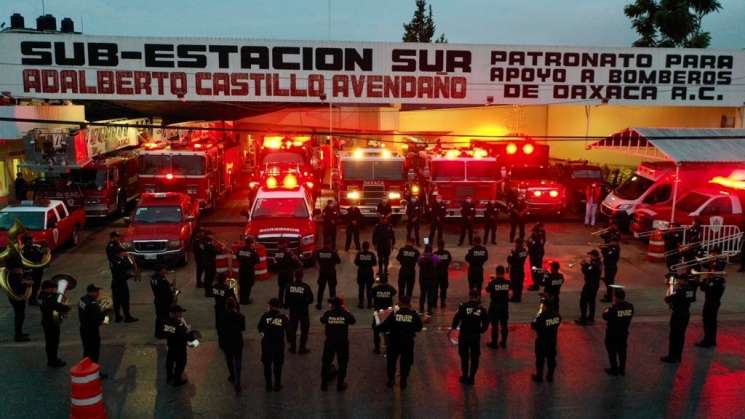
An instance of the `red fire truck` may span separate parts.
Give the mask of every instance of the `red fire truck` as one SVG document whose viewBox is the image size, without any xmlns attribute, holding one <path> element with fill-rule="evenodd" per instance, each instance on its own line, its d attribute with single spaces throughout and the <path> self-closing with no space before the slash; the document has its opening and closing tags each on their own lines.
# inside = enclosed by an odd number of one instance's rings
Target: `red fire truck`
<svg viewBox="0 0 745 419">
<path fill-rule="evenodd" d="M 510 180 L 512 187 L 517 189 L 518 194 L 523 195 L 527 206 L 526 215 L 554 215 L 559 216 L 566 212 L 567 204 L 567 195 L 565 186 L 558 182 L 560 175 L 558 169 L 552 167 L 536 166 L 513 166 L 510 170 Z"/>
<path fill-rule="evenodd" d="M 361 148 L 341 155 L 339 159 L 339 178 L 337 184 L 337 201 L 343 215 L 351 204 L 356 203 L 364 217 L 376 217 L 377 206 L 383 198 L 387 198 L 391 206 L 394 217 L 400 217 L 404 211 L 403 199 L 408 193 L 419 194 L 419 186 L 408 181 L 405 158 L 393 154 L 388 148 Z"/>
<path fill-rule="evenodd" d="M 265 246 L 269 257 L 273 258 L 278 248 L 279 241 L 285 238 L 288 242 L 288 248 L 294 250 L 306 264 L 311 261 L 315 250 L 316 236 L 316 225 L 312 217 L 319 212 L 314 210 L 312 198 L 310 192 L 300 184 L 294 175 L 288 174 L 278 181 L 267 182 L 259 188 L 249 210 L 241 212 L 248 219 L 244 234 L 254 237 L 257 242 Z"/>
<path fill-rule="evenodd" d="M 261 186 L 271 177 L 281 180 L 286 174 L 291 174 L 315 196 L 321 179 L 317 179 L 317 172 L 311 164 L 310 137 L 306 136 L 289 137 L 275 136 L 265 136 L 259 150 L 257 164 L 249 185 L 251 198 Z"/>
<path fill-rule="evenodd" d="M 488 201 L 496 199 L 497 195 L 497 181 L 499 177 L 499 169 L 496 158 L 488 156 L 485 149 L 477 148 L 473 149 L 454 149 L 444 150 L 439 154 L 429 158 L 429 188 L 433 196 L 440 196 L 447 207 L 447 217 L 460 217 L 461 204 L 467 196 L 471 196 L 476 209 L 476 215 L 482 217 Z"/>
<path fill-rule="evenodd" d="M 140 169 L 139 180 L 141 192 L 185 192 L 203 208 L 215 208 L 218 199 L 231 189 L 236 180 L 236 176 L 242 169 L 243 161 L 239 144 L 232 142 L 223 142 L 207 139 L 185 142 L 180 141 L 167 144 L 148 143 L 140 154 Z"/>
</svg>

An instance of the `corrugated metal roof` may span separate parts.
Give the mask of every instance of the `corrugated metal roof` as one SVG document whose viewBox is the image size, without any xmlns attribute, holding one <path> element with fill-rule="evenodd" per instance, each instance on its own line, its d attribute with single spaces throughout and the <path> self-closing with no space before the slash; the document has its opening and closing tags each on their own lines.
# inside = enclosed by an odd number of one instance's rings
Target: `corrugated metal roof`
<svg viewBox="0 0 745 419">
<path fill-rule="evenodd" d="M 695 162 L 745 162 L 745 129 L 710 128 L 706 129 L 692 128 L 631 128 L 612 135 L 591 145 L 590 148 L 612 150 L 642 156 L 654 157 L 658 153 L 666 160 L 678 163 Z"/>
</svg>

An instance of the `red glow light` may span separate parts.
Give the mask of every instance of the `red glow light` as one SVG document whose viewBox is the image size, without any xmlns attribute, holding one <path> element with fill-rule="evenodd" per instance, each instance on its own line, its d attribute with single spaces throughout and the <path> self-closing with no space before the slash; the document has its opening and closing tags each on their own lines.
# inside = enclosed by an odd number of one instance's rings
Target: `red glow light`
<svg viewBox="0 0 745 419">
<path fill-rule="evenodd" d="M 173 175 L 172 173 L 168 173 L 165 175 L 166 179 L 171 180 L 175 177 Z"/>
<path fill-rule="evenodd" d="M 513 143 L 509 143 L 506 147 L 506 150 L 507 154 L 511 154 L 511 155 L 516 153 L 518 148 L 517 145 Z"/>
<path fill-rule="evenodd" d="M 534 191 L 533 194 L 535 197 L 540 197 L 542 194 L 542 192 L 540 191 Z"/>
<path fill-rule="evenodd" d="M 533 153 L 535 149 L 535 148 L 532 144 L 528 143 L 529 144 L 525 144 L 522 149 L 524 154 L 529 155 Z"/>
<path fill-rule="evenodd" d="M 274 177 L 270 177 L 266 180 L 266 184 L 267 188 L 272 189 L 276 188 L 278 183 L 276 178 Z"/>
<path fill-rule="evenodd" d="M 551 190 L 549 193 L 549 196 L 553 198 L 555 198 L 559 196 L 559 192 L 555 190 Z"/>
</svg>

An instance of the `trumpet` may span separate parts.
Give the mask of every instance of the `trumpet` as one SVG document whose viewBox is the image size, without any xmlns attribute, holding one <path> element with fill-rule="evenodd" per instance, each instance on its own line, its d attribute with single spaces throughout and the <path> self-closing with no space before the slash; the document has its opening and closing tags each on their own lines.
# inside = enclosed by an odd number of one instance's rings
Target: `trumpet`
<svg viewBox="0 0 745 419">
<path fill-rule="evenodd" d="M 593 236 L 599 236 L 608 232 L 612 230 L 612 227 L 608 227 L 603 229 L 595 231 L 590 234 Z"/>
</svg>

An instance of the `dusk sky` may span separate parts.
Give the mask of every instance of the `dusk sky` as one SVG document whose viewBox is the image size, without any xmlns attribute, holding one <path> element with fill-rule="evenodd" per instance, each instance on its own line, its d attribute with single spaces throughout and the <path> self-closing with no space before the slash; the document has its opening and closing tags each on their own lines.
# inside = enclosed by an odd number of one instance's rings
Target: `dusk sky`
<svg viewBox="0 0 745 419">
<path fill-rule="evenodd" d="M 83 29 L 86 34 L 145 36 L 191 36 L 313 40 L 328 40 L 328 0 L 212 0 L 46 0 L 46 12 L 59 17 L 73 17 L 77 30 Z M 637 38 L 623 12 L 623 7 L 632 0 L 431 0 L 439 33 L 444 32 L 451 43 L 571 45 L 584 46 L 628 46 Z M 402 23 L 411 18 L 415 0 L 331 0 L 331 39 L 355 41 L 401 41 Z M 704 28 L 712 33 L 712 48 L 745 48 L 745 0 L 721 0 L 723 11 L 705 17 Z M 0 21 L 7 21 L 11 13 L 18 12 L 26 16 L 26 26 L 34 26 L 36 17 L 42 13 L 42 0 L 2 0 L 0 10 Z"/>
</svg>

